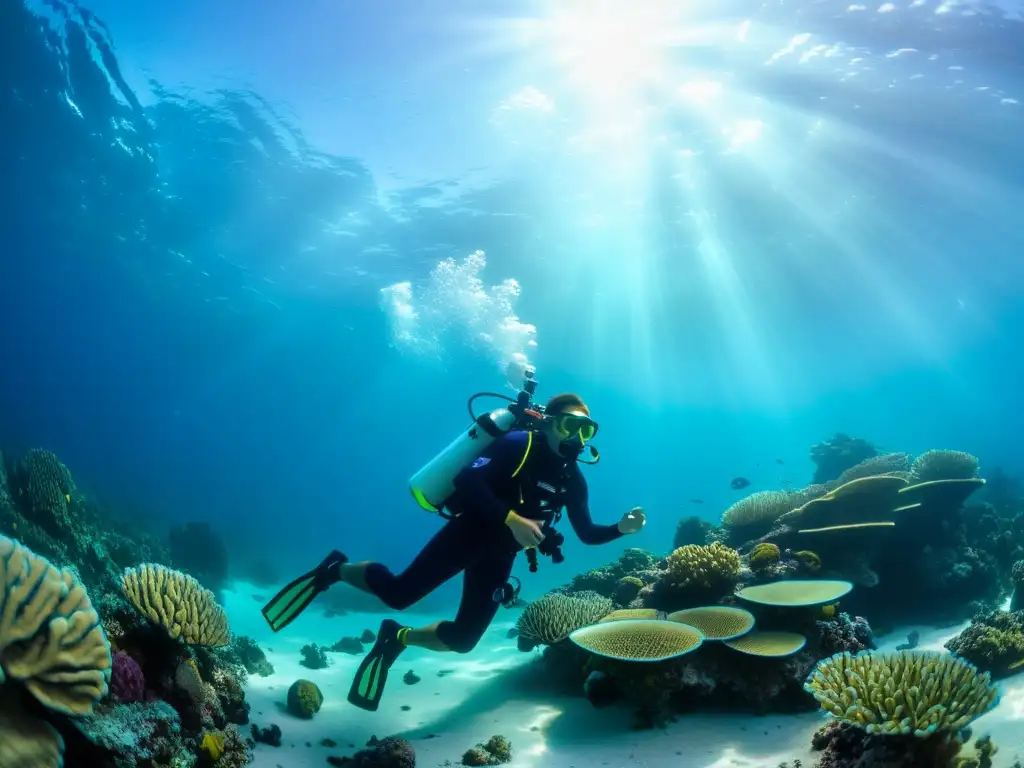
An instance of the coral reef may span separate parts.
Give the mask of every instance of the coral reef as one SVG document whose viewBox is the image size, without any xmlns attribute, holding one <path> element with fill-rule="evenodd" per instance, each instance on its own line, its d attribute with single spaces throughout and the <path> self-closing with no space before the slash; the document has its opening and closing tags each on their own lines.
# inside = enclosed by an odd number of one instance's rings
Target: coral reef
<svg viewBox="0 0 1024 768">
<path fill-rule="evenodd" d="M 121 580 L 124 593 L 135 608 L 152 622 L 161 627 L 173 638 L 180 638 L 190 645 L 221 646 L 229 642 L 228 619 L 211 591 L 204 589 L 193 577 L 158 564 L 147 563 L 135 568 L 126 569 Z"/>
<path fill-rule="evenodd" d="M 327 649 L 314 643 L 310 643 L 302 647 L 300 651 L 302 656 L 300 664 L 305 667 L 312 670 L 327 668 L 330 663 L 327 653 Z M 362 648 L 360 643 L 360 649 Z"/>
<path fill-rule="evenodd" d="M 395 737 L 390 737 L 378 741 L 373 739 L 367 749 L 361 750 L 351 757 L 328 757 L 328 763 L 335 766 L 344 766 L 348 768 L 415 768 L 415 753 L 411 745 L 403 739 Z"/>
<path fill-rule="evenodd" d="M 691 652 L 700 647 L 704 638 L 703 634 L 691 626 L 675 621 L 652 619 L 623 619 L 618 621 L 604 622 L 576 630 L 569 638 L 580 647 L 594 654 L 618 660 L 652 662 L 675 658 Z"/>
<path fill-rule="evenodd" d="M 924 452 L 914 460 L 910 470 L 913 481 L 919 483 L 940 480 L 951 480 L 970 479 L 979 477 L 980 461 L 972 454 L 956 450 L 935 449 Z"/>
<path fill-rule="evenodd" d="M 711 532 L 713 527 L 711 523 L 696 516 L 690 516 L 680 520 L 677 525 L 673 541 L 673 549 L 692 544 L 704 545 L 708 543 L 708 536 Z"/>
<path fill-rule="evenodd" d="M 508 739 L 500 735 L 494 735 L 485 743 L 479 744 L 465 752 L 462 758 L 462 765 L 469 766 L 494 766 L 510 762 L 513 756 L 512 745 Z"/>
<path fill-rule="evenodd" d="M 945 647 L 951 652 L 989 673 L 995 678 L 1001 678 L 1019 671 L 1024 667 L 1024 612 L 993 611 L 974 617 L 970 626 L 946 643 Z"/>
<path fill-rule="evenodd" d="M 842 433 L 838 433 L 831 438 L 813 446 L 810 452 L 810 456 L 816 468 L 812 482 L 816 484 L 823 484 L 837 479 L 846 471 L 852 467 L 878 455 L 878 450 L 866 440 L 851 437 Z"/>
</svg>

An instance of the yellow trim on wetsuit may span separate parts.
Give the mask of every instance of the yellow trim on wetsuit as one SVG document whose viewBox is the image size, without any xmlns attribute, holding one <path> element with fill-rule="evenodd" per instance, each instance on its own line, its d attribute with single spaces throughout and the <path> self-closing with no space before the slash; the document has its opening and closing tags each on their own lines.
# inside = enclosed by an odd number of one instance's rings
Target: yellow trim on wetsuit
<svg viewBox="0 0 1024 768">
<path fill-rule="evenodd" d="M 516 478 L 523 468 L 529 456 L 532 447 L 533 435 L 533 431 L 527 431 L 527 446 L 522 459 L 516 469 L 512 474 L 512 478 Z"/>
</svg>

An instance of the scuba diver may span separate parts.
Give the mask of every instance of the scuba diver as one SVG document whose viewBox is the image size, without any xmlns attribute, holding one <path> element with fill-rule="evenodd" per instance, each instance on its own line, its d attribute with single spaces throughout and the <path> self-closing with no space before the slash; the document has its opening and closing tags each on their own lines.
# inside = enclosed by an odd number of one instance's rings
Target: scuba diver
<svg viewBox="0 0 1024 768">
<path fill-rule="evenodd" d="M 511 606 L 518 602 L 518 581 L 510 575 L 518 552 L 526 550 L 531 573 L 537 569 L 537 551 L 561 563 L 563 536 L 554 529 L 563 508 L 576 535 L 585 544 L 600 545 L 640 531 L 646 520 L 640 507 L 628 511 L 615 525 L 597 525 L 590 516 L 587 484 L 578 463 L 597 464 L 598 452 L 590 444 L 599 429 L 582 399 L 573 393 L 555 396 L 542 409 L 529 402 L 536 385 L 529 368 L 527 385 L 516 404 L 476 418 L 472 427 L 410 481 L 414 496 L 423 508 L 443 514 L 448 520 L 402 573 L 396 574 L 379 562 L 351 563 L 345 555 L 335 550 L 318 567 L 285 587 L 262 611 L 275 633 L 291 622 L 320 593 L 339 581 L 375 596 L 392 609 L 404 611 L 459 573 L 464 573 L 461 601 L 454 620 L 413 628 L 389 619 L 382 621 L 374 646 L 359 666 L 348 697 L 352 704 L 371 711 L 378 708 L 389 670 L 406 647 L 467 653 L 476 646 L 502 605 Z M 594 462 L 580 458 L 589 446 Z"/>
</svg>

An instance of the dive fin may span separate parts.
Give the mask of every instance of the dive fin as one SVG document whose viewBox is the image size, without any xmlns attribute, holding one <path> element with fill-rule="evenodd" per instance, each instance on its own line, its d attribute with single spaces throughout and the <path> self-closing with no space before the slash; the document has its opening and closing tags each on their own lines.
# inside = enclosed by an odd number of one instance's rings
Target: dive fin
<svg viewBox="0 0 1024 768">
<path fill-rule="evenodd" d="M 317 568 L 297 578 L 285 587 L 263 607 L 262 614 L 274 632 L 278 632 L 296 619 L 315 597 L 340 580 L 337 567 L 348 562 L 348 558 L 342 553 L 336 550 L 330 553 Z"/>
<path fill-rule="evenodd" d="M 399 638 L 399 633 L 404 627 L 391 619 L 385 619 L 381 623 L 375 644 L 359 666 L 348 695 L 348 701 L 356 706 L 369 711 L 377 711 L 386 683 L 389 670 L 406 647 Z"/>
</svg>

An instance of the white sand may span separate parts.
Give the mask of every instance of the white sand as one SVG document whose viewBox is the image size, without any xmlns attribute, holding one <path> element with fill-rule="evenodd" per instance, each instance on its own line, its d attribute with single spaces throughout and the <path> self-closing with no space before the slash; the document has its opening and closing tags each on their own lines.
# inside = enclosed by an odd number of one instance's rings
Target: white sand
<svg viewBox="0 0 1024 768">
<path fill-rule="evenodd" d="M 355 614 L 327 619 L 315 607 L 277 636 L 267 628 L 252 593 L 269 594 L 241 584 L 225 597 L 233 631 L 256 639 L 277 671 L 270 678 L 250 677 L 247 691 L 252 721 L 264 728 L 275 722 L 284 732 L 280 749 L 258 744 L 253 765 L 257 768 L 301 768 L 326 766 L 327 755 L 351 755 L 371 738 L 397 735 L 409 739 L 417 753 L 417 766 L 433 768 L 449 761 L 458 766 L 465 750 L 497 733 L 510 738 L 515 750 L 512 768 L 766 768 L 799 758 L 805 768 L 815 765 L 809 737 L 825 718 L 816 712 L 797 716 L 687 715 L 663 730 L 631 731 L 629 713 L 616 707 L 596 711 L 583 697 L 558 698 L 530 686 L 524 669 L 536 656 L 519 652 L 506 635 L 517 614 L 503 611 L 478 647 L 469 655 L 435 654 L 409 648 L 394 667 L 380 709 L 373 714 L 349 705 L 345 696 L 361 656 L 330 654 L 331 667 L 312 671 L 300 665 L 300 648 L 311 641 L 327 646 L 344 636 L 358 636 L 366 627 L 376 631 L 381 615 Z M 989 733 L 1000 748 L 995 768 L 1008 768 L 1018 756 L 1024 757 L 1024 675 L 1003 684 L 1000 707 L 975 723 L 974 734 Z M 312 721 L 294 718 L 283 710 L 287 688 L 299 677 L 315 681 L 326 698 L 322 709 Z M 962 627 L 941 629 L 919 627 L 922 648 L 937 649 Z M 883 638 L 882 650 L 892 650 L 914 626 Z M 426 624 L 438 618 L 403 614 L 403 621 Z M 422 681 L 408 686 L 401 678 L 411 668 Z M 325 736 L 339 743 L 334 749 L 319 746 Z M 441 670 L 453 670 L 444 677 L 437 677 Z"/>
</svg>

